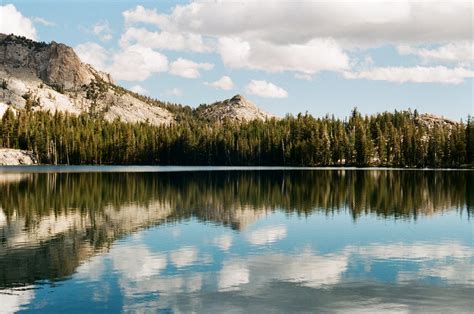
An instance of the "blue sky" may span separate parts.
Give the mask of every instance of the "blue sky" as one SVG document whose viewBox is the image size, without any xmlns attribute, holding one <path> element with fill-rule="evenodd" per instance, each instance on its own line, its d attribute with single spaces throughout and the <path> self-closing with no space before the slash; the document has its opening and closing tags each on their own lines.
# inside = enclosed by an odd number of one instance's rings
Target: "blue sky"
<svg viewBox="0 0 474 314">
<path fill-rule="evenodd" d="M 430 1 L 414 2 L 406 0 L 392 1 L 283 1 L 96 1 L 4 1 L 0 13 L 0 32 L 21 34 L 40 41 L 57 41 L 72 46 L 84 61 L 110 73 L 119 84 L 162 100 L 195 106 L 231 97 L 239 92 L 267 111 L 280 116 L 289 113 L 307 112 L 319 116 L 329 113 L 344 118 L 355 105 L 364 113 L 398 110 L 410 108 L 458 119 L 474 114 L 473 95 L 474 59 L 473 54 L 472 3 L 464 1 Z"/>
</svg>

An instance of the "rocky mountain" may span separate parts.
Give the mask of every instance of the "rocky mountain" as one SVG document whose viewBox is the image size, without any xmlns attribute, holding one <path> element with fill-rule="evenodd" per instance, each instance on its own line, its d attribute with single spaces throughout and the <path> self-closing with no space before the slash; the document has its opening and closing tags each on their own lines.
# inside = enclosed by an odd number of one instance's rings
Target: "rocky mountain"
<svg viewBox="0 0 474 314">
<path fill-rule="evenodd" d="M 148 121 L 152 124 L 157 125 L 174 123 L 174 115 L 166 109 L 143 99 L 137 95 L 125 89 L 115 85 L 110 75 L 96 70 L 89 65 L 82 62 L 71 47 L 55 42 L 48 43 L 37 42 L 21 37 L 10 35 L 0 34 L 0 116 L 8 107 L 17 108 L 24 108 L 28 106 L 34 110 L 45 110 L 67 112 L 75 114 L 86 112 L 96 116 L 101 116 L 110 121 L 118 118 L 126 122 L 137 122 Z"/>
<path fill-rule="evenodd" d="M 205 119 L 213 121 L 217 120 L 222 121 L 226 119 L 241 122 L 249 121 L 257 119 L 258 120 L 264 120 L 274 118 L 274 116 L 262 110 L 244 97 L 240 95 L 236 95 L 230 99 L 229 99 L 209 105 L 203 105 L 196 109 L 199 116 Z"/>
</svg>

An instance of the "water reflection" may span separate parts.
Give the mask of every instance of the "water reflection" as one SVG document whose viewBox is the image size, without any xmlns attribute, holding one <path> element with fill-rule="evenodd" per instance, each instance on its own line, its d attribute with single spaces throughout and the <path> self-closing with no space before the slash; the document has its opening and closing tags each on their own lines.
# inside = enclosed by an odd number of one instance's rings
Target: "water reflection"
<svg viewBox="0 0 474 314">
<path fill-rule="evenodd" d="M 0 174 L 0 304 L 8 311 L 34 308 L 44 310 L 73 308 L 77 310 L 125 310 L 152 309 L 217 312 L 239 310 L 243 305 L 250 311 L 305 311 L 317 309 L 324 311 L 364 310 L 406 312 L 414 310 L 434 311 L 451 310 L 465 311 L 472 307 L 474 253 L 470 217 L 474 203 L 472 172 L 440 171 L 394 171 L 318 170 L 314 171 L 277 171 L 138 173 L 39 173 Z M 88 300 L 76 305 L 75 293 Z"/>
</svg>

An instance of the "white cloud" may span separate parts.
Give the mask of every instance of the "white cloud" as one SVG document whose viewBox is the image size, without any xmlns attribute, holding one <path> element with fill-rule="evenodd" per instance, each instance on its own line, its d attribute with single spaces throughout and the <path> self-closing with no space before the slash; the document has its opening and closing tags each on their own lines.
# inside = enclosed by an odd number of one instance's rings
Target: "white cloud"
<svg viewBox="0 0 474 314">
<path fill-rule="evenodd" d="M 398 52 L 402 55 L 415 55 L 421 57 L 425 62 L 434 61 L 461 62 L 459 63 L 468 62 L 474 62 L 473 41 L 463 41 L 461 42 L 451 43 L 434 48 L 431 49 L 427 48 L 413 47 L 405 45 L 398 46 Z"/>
<path fill-rule="evenodd" d="M 268 98 L 284 98 L 288 97 L 287 91 L 282 88 L 264 80 L 251 80 L 245 89 L 248 94 L 259 95 L 257 96 Z"/>
<path fill-rule="evenodd" d="M 472 19 L 473 5 L 471 1 L 455 0 L 447 2 L 433 1 L 388 0 L 328 1 L 303 0 L 296 3 L 287 1 L 261 1 L 246 0 L 237 2 L 221 1 L 194 1 L 185 5 L 178 5 L 168 14 L 157 15 L 156 11 L 147 12 L 139 5 L 134 11 L 133 18 L 127 21 L 152 23 L 165 30 L 176 30 L 204 35 L 221 36 L 235 36 L 250 39 L 257 39 L 279 44 L 292 43 L 303 43 L 315 38 L 331 38 L 353 44 L 360 45 L 401 42 L 437 42 L 457 40 L 472 40 Z"/>
<path fill-rule="evenodd" d="M 138 45 L 133 45 L 114 53 L 110 53 L 97 43 L 88 42 L 80 45 L 73 48 L 83 62 L 88 63 L 100 70 L 110 73 L 114 79 L 130 81 L 143 81 L 150 77 L 154 73 L 164 72 L 168 70 L 168 61 L 166 56 L 147 47 L 143 47 Z"/>
<path fill-rule="evenodd" d="M 454 68 L 448 68 L 444 66 L 429 67 L 417 66 L 415 67 L 376 67 L 364 70 L 353 72 L 345 72 L 344 77 L 348 79 L 364 79 L 382 81 L 387 81 L 401 83 L 409 82 L 422 83 L 458 84 L 463 83 L 465 79 L 474 77 L 474 71 L 460 67 Z"/>
<path fill-rule="evenodd" d="M 227 90 L 232 90 L 230 89 L 234 88 L 234 84 L 232 80 L 229 76 L 222 76 L 220 79 L 213 82 L 205 82 L 204 84 L 218 89 Z"/>
<path fill-rule="evenodd" d="M 131 87 L 130 90 L 136 93 L 143 95 L 148 95 L 149 93 L 149 91 L 143 87 L 139 85 L 135 85 Z"/>
<path fill-rule="evenodd" d="M 461 42 L 465 44 L 450 44 L 436 49 L 416 48 L 401 48 L 401 52 L 419 55 L 424 59 L 455 60 L 472 60 L 472 24 L 473 4 L 467 1 L 457 0 L 448 2 L 399 0 L 395 2 L 390 0 L 334 1 L 317 1 L 305 0 L 294 3 L 286 1 L 256 1 L 244 0 L 239 2 L 217 1 L 192 1 L 187 4 L 177 5 L 168 13 L 162 13 L 139 6 L 122 13 L 129 28 L 122 38 L 122 45 L 135 43 L 160 49 L 185 50 L 204 52 L 212 50 L 213 42 L 224 64 L 232 68 L 246 68 L 274 72 L 293 71 L 296 78 L 309 80 L 312 75 L 321 71 L 349 71 L 352 63 L 347 54 L 348 49 L 375 47 L 383 44 L 406 45 L 435 44 L 450 42 Z M 130 27 L 139 23 L 147 23 L 159 28 L 159 33 Z"/>
<path fill-rule="evenodd" d="M 165 93 L 168 95 L 175 96 L 179 97 L 183 95 L 183 91 L 181 89 L 177 88 L 173 88 L 169 90 Z"/>
<path fill-rule="evenodd" d="M 327 70 L 340 71 L 348 68 L 349 64 L 349 58 L 339 47 L 335 41 L 330 39 L 314 39 L 302 44 L 293 44 L 279 45 L 263 41 L 245 41 L 239 38 L 233 38 L 223 37 L 219 39 L 218 50 L 225 65 L 234 68 L 243 68 L 258 69 L 271 72 L 295 71 L 307 74 L 313 74 L 320 71 Z"/>
<path fill-rule="evenodd" d="M 186 78 L 197 78 L 201 76 L 199 70 L 210 70 L 215 66 L 210 63 L 197 63 L 193 61 L 181 58 L 180 58 L 170 64 L 170 73 L 174 75 L 180 76 Z"/>
<path fill-rule="evenodd" d="M 35 40 L 37 39 L 37 33 L 35 28 L 31 20 L 27 17 L 23 16 L 21 12 L 17 10 L 15 6 L 11 4 L 6 4 L 8 5 L 0 6 L 0 33 L 20 35 Z"/>
<path fill-rule="evenodd" d="M 135 43 L 138 44 L 155 49 L 182 51 L 205 52 L 211 51 L 210 47 L 205 44 L 201 35 L 189 33 L 175 33 L 162 31 L 160 32 L 156 32 L 150 31 L 144 28 L 129 27 L 122 35 L 120 39 L 120 46 L 125 47 Z"/>
<path fill-rule="evenodd" d="M 74 50 L 81 60 L 82 62 L 87 63 L 98 69 L 103 71 L 107 70 L 106 63 L 109 58 L 108 52 L 101 46 L 95 43 L 91 42 L 85 42 L 87 43 L 80 44 L 75 47 L 74 46 Z"/>
<path fill-rule="evenodd" d="M 144 8 L 142 5 L 138 5 L 132 10 L 128 10 L 123 12 L 122 14 L 124 18 L 126 25 L 129 25 L 139 23 L 146 23 L 158 25 L 162 24 L 165 20 L 165 17 L 160 15 L 154 10 Z"/>
<path fill-rule="evenodd" d="M 94 25 L 93 24 L 92 31 L 101 41 L 108 41 L 113 38 L 112 37 L 112 31 L 107 20 L 102 20 L 104 21 L 100 21 Z"/>
<path fill-rule="evenodd" d="M 168 62 L 167 57 L 147 47 L 143 47 L 138 45 L 133 45 L 123 50 L 118 53 L 114 54 L 112 65 L 108 68 L 113 77 L 118 80 L 137 81 L 144 81 L 154 73 L 164 72 L 168 70 Z"/>
<path fill-rule="evenodd" d="M 36 23 L 41 24 L 48 27 L 52 27 L 56 26 L 56 23 L 53 22 L 43 18 L 39 17 L 34 17 L 33 20 Z"/>
<path fill-rule="evenodd" d="M 260 245 L 269 244 L 285 238 L 287 234 L 286 226 L 270 226 L 255 231 L 248 235 L 247 239 L 251 244 L 256 245 Z"/>
</svg>

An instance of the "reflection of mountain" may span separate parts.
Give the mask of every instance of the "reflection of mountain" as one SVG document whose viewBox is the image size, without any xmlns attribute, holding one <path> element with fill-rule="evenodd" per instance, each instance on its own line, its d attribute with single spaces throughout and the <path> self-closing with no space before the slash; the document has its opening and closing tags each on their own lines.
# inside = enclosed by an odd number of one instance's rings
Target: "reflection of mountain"
<svg viewBox="0 0 474 314">
<path fill-rule="evenodd" d="M 466 208 L 470 212 L 474 203 L 473 196 L 468 193 L 473 187 L 473 176 L 470 172 L 319 170 L 314 171 L 191 172 L 159 173 L 69 173 L 32 174 L 4 177 L 0 173 L 0 235 L 2 243 L 0 247 L 0 286 L 12 286 L 28 284 L 40 279 L 56 279 L 71 275 L 80 263 L 96 253 L 108 249 L 113 241 L 138 229 L 158 224 L 165 221 L 194 217 L 201 220 L 215 222 L 239 230 L 265 215 L 268 211 L 281 210 L 306 215 L 316 211 L 330 212 L 349 209 L 354 218 L 370 212 L 383 216 L 413 218 L 455 208 Z M 270 240 L 283 236 L 281 231 L 266 236 Z M 258 242 L 263 235 L 255 234 L 253 241 Z"/>
</svg>

